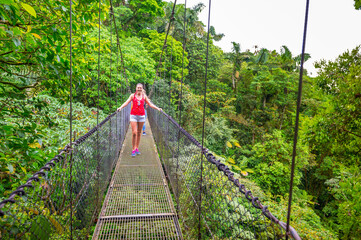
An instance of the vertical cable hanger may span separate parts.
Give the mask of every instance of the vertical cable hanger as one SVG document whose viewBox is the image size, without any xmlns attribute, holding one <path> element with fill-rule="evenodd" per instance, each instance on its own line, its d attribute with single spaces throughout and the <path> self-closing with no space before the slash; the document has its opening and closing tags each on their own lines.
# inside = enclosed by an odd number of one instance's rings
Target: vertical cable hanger
<svg viewBox="0 0 361 240">
<path fill-rule="evenodd" d="M 110 100 L 109 105 L 109 112 L 111 115 L 112 111 L 112 93 L 111 95 L 112 87 L 112 24 L 110 20 L 110 48 L 109 46 L 110 51 L 109 56 L 110 54 L 110 63 L 109 70 L 110 68 L 109 77 L 108 98 Z M 109 123 L 108 149 L 108 155 L 110 159 L 111 157 L 111 139 L 113 134 L 112 133 L 112 118 L 110 118 Z M 110 19 L 111 17 L 113 12 L 114 11 L 110 10 Z M 111 162 L 111 169 L 113 166 L 113 162 Z"/>
<path fill-rule="evenodd" d="M 306 8 L 304 26 L 303 41 L 302 48 L 301 63 L 299 77 L 298 95 L 297 100 L 297 108 L 296 113 L 295 126 L 293 144 L 292 163 L 291 168 L 291 172 L 290 185 L 289 192 L 288 211 L 287 215 L 286 236 L 286 240 L 288 239 L 290 227 L 290 220 L 291 210 L 292 198 L 293 188 L 294 174 L 295 162 L 297 146 L 298 133 L 299 125 L 299 116 L 301 104 L 302 90 L 303 77 L 303 73 L 305 50 L 306 43 L 307 27 L 308 22 L 309 4 L 309 0 L 306 0 Z"/>
<path fill-rule="evenodd" d="M 98 33 L 98 64 L 97 89 L 97 133 L 96 137 L 97 155 L 97 174 L 96 172 L 97 178 L 98 190 L 97 194 L 96 209 L 98 209 L 100 201 L 100 158 L 99 149 L 100 151 L 99 142 L 99 114 L 100 88 L 100 45 L 101 17 L 101 0 L 99 0 L 99 6 Z"/>
<path fill-rule="evenodd" d="M 131 90 L 130 89 L 128 80 L 125 68 L 124 59 L 122 51 L 120 44 L 119 36 L 114 14 L 112 14 L 112 19 L 114 24 L 114 28 L 116 33 L 117 43 L 117 47 L 120 54 L 122 68 L 123 70 L 124 77 L 126 81 L 126 88 L 129 94 L 131 94 Z M 112 13 L 113 11 L 113 5 L 112 0 L 110 0 L 110 6 Z"/>
<path fill-rule="evenodd" d="M 201 155 L 201 166 L 200 171 L 201 169 L 200 176 L 199 197 L 199 213 L 198 211 L 199 217 L 198 215 L 199 220 L 199 224 L 198 228 L 199 232 L 198 238 L 201 239 L 201 222 L 202 198 L 202 194 L 203 170 L 203 155 L 205 154 L 204 150 L 204 146 L 205 126 L 206 104 L 207 83 L 208 64 L 209 48 L 209 44 L 210 26 L 210 22 L 211 4 L 211 0 L 209 0 L 209 5 L 207 33 L 207 37 L 206 58 L 205 74 L 204 89 L 204 102 L 203 111 L 202 130 L 202 134 Z"/>
<path fill-rule="evenodd" d="M 112 96 L 111 92 L 112 86 L 112 24 L 110 20 L 110 54 L 110 63 L 109 70 L 110 68 L 109 79 L 109 88 L 108 86 L 109 91 L 108 96 L 110 100 L 109 107 L 111 113 L 112 111 L 112 99 L 111 101 Z M 112 16 L 113 12 L 111 9 L 110 13 L 110 17 Z"/>
<path fill-rule="evenodd" d="M 154 86 L 157 78 L 159 69 L 161 64 L 163 55 L 167 42 L 167 38 L 169 34 L 171 24 L 174 19 L 174 12 L 177 0 L 175 0 L 173 5 L 172 12 L 170 18 L 169 24 L 167 29 L 166 36 L 164 40 L 164 43 L 162 48 L 162 52 L 161 52 L 158 64 L 156 71 L 155 78 L 151 89 L 149 95 L 149 99 L 152 95 L 154 90 Z"/>
<path fill-rule="evenodd" d="M 181 81 L 179 97 L 178 108 L 179 114 L 179 118 L 178 122 L 180 127 L 182 126 L 181 122 L 182 112 L 182 92 L 183 88 L 184 68 L 184 59 L 185 55 L 186 35 L 186 27 L 187 19 L 186 21 L 187 5 L 187 0 L 185 0 L 184 8 L 184 12 L 183 37 L 183 49 L 182 62 Z M 178 131 L 177 140 L 178 144 L 177 149 L 177 157 L 176 172 L 178 172 L 179 166 L 179 160 L 180 142 L 180 138 L 181 130 L 179 127 Z M 179 190 L 178 177 L 178 173 L 176 176 L 176 193 L 177 199 L 176 197 L 177 205 L 177 212 L 179 212 Z"/>
<path fill-rule="evenodd" d="M 170 64 L 170 70 L 169 91 L 169 114 L 171 114 L 172 107 L 171 106 L 171 95 L 172 79 L 172 74 L 173 58 L 173 49 L 174 45 L 173 43 L 174 39 L 173 37 L 171 43 L 171 47 Z"/>
<path fill-rule="evenodd" d="M 171 106 L 171 96 L 172 78 L 173 61 L 173 57 L 174 39 L 174 29 L 173 31 L 173 35 L 171 39 L 170 48 L 171 48 L 170 52 L 170 56 L 169 60 L 170 64 L 169 75 L 169 114 L 171 114 L 172 107 Z M 170 24 L 174 24 L 174 16 L 173 19 L 170 23 Z M 167 50 L 169 49 L 168 47 Z M 166 75 L 165 78 L 166 80 Z"/>
<path fill-rule="evenodd" d="M 185 55 L 186 39 L 186 24 L 187 22 L 186 17 L 187 7 L 186 9 L 187 4 L 187 0 L 185 0 L 184 9 L 184 18 L 183 35 L 183 48 L 182 63 L 181 80 L 180 93 L 178 106 L 179 114 L 179 120 L 178 120 L 180 127 L 181 125 L 181 121 L 182 113 L 181 109 L 182 105 L 182 95 L 184 76 L 184 59 Z M 179 143 L 178 145 L 178 151 L 179 149 Z"/>
<path fill-rule="evenodd" d="M 116 51 L 116 91 L 115 96 L 116 108 L 118 108 L 118 102 L 119 88 L 119 84 L 118 80 L 120 80 L 119 75 L 119 67 L 118 69 L 119 63 L 119 53 L 120 52 Z M 118 112 L 116 115 L 116 134 L 117 148 L 118 150 L 118 145 L 120 145 L 119 141 L 118 143 L 119 138 L 118 125 Z M 111 5 L 110 9 L 111 13 L 111 16 L 114 17 L 114 13 L 112 5 Z M 118 41 L 117 43 L 117 51 L 118 49 Z M 116 28 L 116 26 L 113 27 Z M 118 158 L 118 155 L 117 156 Z"/>
<path fill-rule="evenodd" d="M 144 63 L 143 66 L 142 76 L 141 76 L 143 79 L 140 80 L 143 82 L 143 88 L 146 92 L 146 86 L 145 88 L 146 84 L 146 73 L 145 75 L 146 68 Z M 145 74 L 144 78 L 143 76 L 143 74 Z"/>
<path fill-rule="evenodd" d="M 72 186 L 73 188 L 72 181 L 72 174 L 73 160 L 72 141 L 73 143 L 72 137 L 73 139 L 72 132 L 72 0 L 69 1 L 70 9 L 70 59 L 70 97 L 69 101 L 70 106 L 69 115 L 70 131 L 69 135 L 70 145 L 70 169 L 69 167 L 70 175 L 70 192 L 69 196 L 70 200 L 70 239 L 72 240 L 73 238 L 73 234 L 72 236 L 73 230 L 73 209 L 72 190 L 73 192 Z"/>
</svg>

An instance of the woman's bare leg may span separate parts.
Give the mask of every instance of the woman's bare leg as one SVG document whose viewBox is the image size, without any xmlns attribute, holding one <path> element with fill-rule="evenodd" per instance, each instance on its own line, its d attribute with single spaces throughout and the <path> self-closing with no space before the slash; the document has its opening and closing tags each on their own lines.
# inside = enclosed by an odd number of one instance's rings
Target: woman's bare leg
<svg viewBox="0 0 361 240">
<path fill-rule="evenodd" d="M 138 126 L 137 128 L 138 123 L 136 122 L 130 122 L 132 130 L 132 150 L 134 151 L 137 147 L 136 148 L 137 138 L 137 134 Z"/>
<path fill-rule="evenodd" d="M 144 122 L 138 122 L 137 125 L 138 123 L 137 128 L 137 135 L 136 148 L 137 148 L 139 147 L 141 135 Z"/>
</svg>

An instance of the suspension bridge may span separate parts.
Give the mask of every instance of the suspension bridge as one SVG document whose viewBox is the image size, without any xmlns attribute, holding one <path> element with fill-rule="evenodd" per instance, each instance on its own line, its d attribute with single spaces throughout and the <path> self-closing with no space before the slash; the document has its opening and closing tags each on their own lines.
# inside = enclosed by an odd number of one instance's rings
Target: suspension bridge
<svg viewBox="0 0 361 240">
<path fill-rule="evenodd" d="M 130 105 L 118 112 L 112 113 L 87 133 L 74 141 L 70 134 L 71 141 L 54 157 L 0 203 L 1 239 L 173 239 L 280 239 L 289 238 L 300 239 L 295 229 L 276 218 L 266 206 L 238 179 L 226 165 L 221 162 L 207 149 L 190 134 L 170 115 L 152 109 L 148 110 L 148 135 L 141 139 L 141 155 L 131 158 L 131 132 L 129 128 Z M 150 96 L 154 91 L 159 93 L 152 99 L 160 105 L 165 93 L 153 86 Z M 115 18 L 111 8 L 111 17 Z M 117 47 L 120 39 L 117 35 Z"/>
<path fill-rule="evenodd" d="M 285 223 L 280 222 L 269 211 L 234 175 L 229 169 L 204 148 L 201 152 L 206 160 L 203 164 L 203 174 L 200 167 L 200 157 L 201 144 L 182 128 L 178 124 L 174 119 L 165 113 L 154 110 L 149 110 L 149 120 L 151 129 L 147 130 L 148 135 L 142 138 L 142 154 L 134 158 L 130 157 L 131 147 L 131 133 L 129 129 L 129 119 L 130 105 L 120 112 L 112 114 L 85 135 L 74 141 L 72 149 L 69 144 L 56 156 L 11 194 L 9 198 L 1 202 L 2 239 L 57 239 L 61 237 L 79 239 L 84 239 L 91 235 L 93 239 L 197 239 L 200 233 L 203 239 L 213 239 L 215 233 L 223 232 L 224 239 L 281 239 L 285 237 Z M 297 240 L 298 234 L 291 227 L 292 234 Z M 70 208 L 74 214 L 70 218 Z"/>
</svg>

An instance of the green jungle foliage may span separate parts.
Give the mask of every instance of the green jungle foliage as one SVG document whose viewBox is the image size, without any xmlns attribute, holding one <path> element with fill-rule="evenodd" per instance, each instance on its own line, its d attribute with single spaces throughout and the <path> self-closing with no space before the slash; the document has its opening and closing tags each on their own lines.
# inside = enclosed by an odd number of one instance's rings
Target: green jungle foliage
<svg viewBox="0 0 361 240">
<path fill-rule="evenodd" d="M 73 3 L 73 81 L 74 107 L 73 118 L 75 138 L 79 137 L 95 125 L 99 93 L 100 120 L 117 108 L 129 95 L 126 91 L 127 81 L 132 92 L 139 81 L 149 87 L 154 83 L 158 92 L 156 103 L 177 120 L 182 109 L 181 125 L 200 141 L 202 134 L 203 100 L 206 51 L 206 28 L 197 15 L 206 7 L 200 3 L 187 9 L 185 34 L 183 29 L 184 5 L 176 5 L 174 24 L 171 25 L 166 48 L 162 49 L 172 10 L 172 3 L 159 0 L 113 0 L 115 19 L 120 38 L 120 45 L 125 68 L 124 72 L 115 34 L 115 27 L 110 17 L 109 1 L 102 1 L 101 8 L 100 61 L 98 70 L 98 1 L 81 0 Z M 226 53 L 213 44 L 224 36 L 212 27 L 209 54 L 207 94 L 205 145 L 230 167 L 264 204 L 269 206 L 270 211 L 282 221 L 286 220 L 289 178 L 300 61 L 300 56 L 294 56 L 285 45 L 279 51 L 266 49 L 242 50 L 239 43 L 233 42 L 233 51 Z M 69 7 L 67 2 L 55 0 L 40 0 L 36 2 L 25 0 L 0 0 L 0 122 L 0 201 L 28 178 L 69 141 Z M 294 194 L 291 223 L 303 239 L 361 239 L 361 174 L 361 46 L 346 52 L 333 61 L 319 61 L 315 65 L 319 72 L 317 78 L 309 77 L 305 71 L 299 138 L 297 151 Z M 360 1 L 355 0 L 355 9 L 361 9 Z M 181 107 L 180 102 L 181 80 L 183 81 Z M 183 62 L 183 41 L 186 50 Z"/>
<path fill-rule="evenodd" d="M 0 174 L 1 179 L 0 192 L 1 195 L 6 195 L 10 193 L 9 191 L 17 187 L 27 178 L 31 177 L 33 173 L 39 170 L 43 165 L 57 154 L 58 150 L 62 149 L 69 141 L 69 104 L 61 102 L 56 98 L 40 94 L 35 97 L 24 99 L 19 99 L 8 97 L 0 99 L 2 110 L 0 114 L 1 118 L 0 135 Z M 78 102 L 73 105 L 73 128 L 74 138 L 76 139 L 83 135 L 96 125 L 97 119 L 96 108 L 89 108 Z M 100 111 L 99 119 L 103 119 L 107 116 Z"/>
</svg>

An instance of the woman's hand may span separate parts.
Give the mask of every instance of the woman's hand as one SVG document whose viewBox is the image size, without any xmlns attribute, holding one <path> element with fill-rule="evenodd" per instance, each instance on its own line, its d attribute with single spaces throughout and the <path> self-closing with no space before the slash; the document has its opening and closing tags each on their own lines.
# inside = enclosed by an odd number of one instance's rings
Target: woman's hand
<svg viewBox="0 0 361 240">
<path fill-rule="evenodd" d="M 119 112 L 120 112 L 122 108 L 120 107 L 116 110 Z"/>
<path fill-rule="evenodd" d="M 162 108 L 158 108 L 158 111 L 163 111 Z"/>
</svg>

